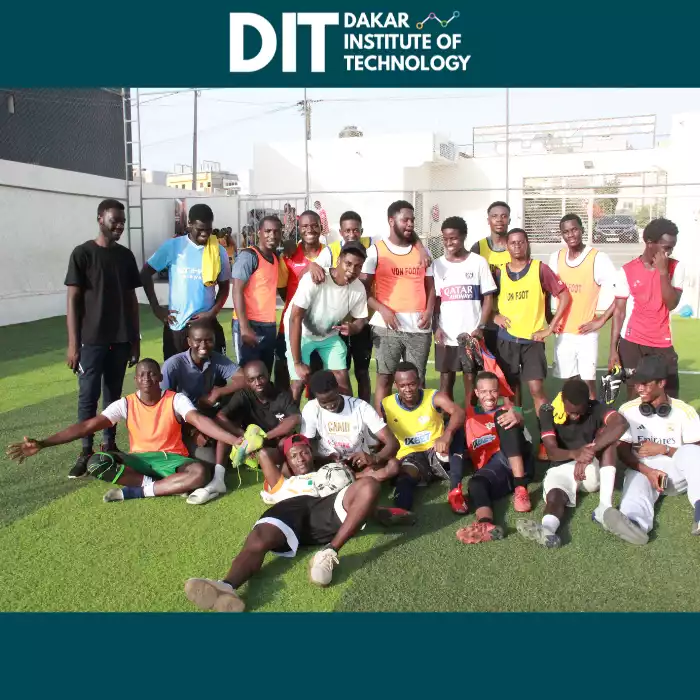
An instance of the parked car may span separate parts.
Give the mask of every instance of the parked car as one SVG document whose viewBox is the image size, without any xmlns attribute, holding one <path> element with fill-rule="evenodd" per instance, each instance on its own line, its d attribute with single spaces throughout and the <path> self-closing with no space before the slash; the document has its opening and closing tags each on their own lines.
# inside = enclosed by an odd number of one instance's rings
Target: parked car
<svg viewBox="0 0 700 700">
<path fill-rule="evenodd" d="M 593 243 L 639 243 L 639 231 L 634 217 L 627 215 L 614 215 L 612 216 L 602 216 L 594 225 L 592 239 Z"/>
</svg>

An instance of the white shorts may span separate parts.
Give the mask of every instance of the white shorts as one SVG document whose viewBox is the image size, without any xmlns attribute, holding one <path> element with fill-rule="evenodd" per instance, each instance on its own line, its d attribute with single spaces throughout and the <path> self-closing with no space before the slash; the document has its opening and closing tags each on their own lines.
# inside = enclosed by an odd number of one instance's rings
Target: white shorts
<svg viewBox="0 0 700 700">
<path fill-rule="evenodd" d="M 563 491 L 567 494 L 568 500 L 567 507 L 576 507 L 576 496 L 578 489 L 588 493 L 598 491 L 600 486 L 600 470 L 598 461 L 594 459 L 594 461 L 586 467 L 584 481 L 578 482 L 574 479 L 575 462 L 572 461 L 556 467 L 552 467 L 547 470 L 543 483 L 543 491 L 545 495 L 545 500 L 549 491 L 553 489 L 559 489 Z"/>
<path fill-rule="evenodd" d="M 553 371 L 554 376 L 561 379 L 567 379 L 578 375 L 583 380 L 592 381 L 596 380 L 596 370 L 598 351 L 598 333 L 592 333 L 585 335 L 580 335 L 569 333 L 555 335 Z"/>
</svg>

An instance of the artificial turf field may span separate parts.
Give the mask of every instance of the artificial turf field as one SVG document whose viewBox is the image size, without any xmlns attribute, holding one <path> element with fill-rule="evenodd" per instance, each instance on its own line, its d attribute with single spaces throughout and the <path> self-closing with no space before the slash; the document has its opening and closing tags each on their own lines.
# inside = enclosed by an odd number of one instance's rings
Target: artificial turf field
<svg viewBox="0 0 700 700">
<path fill-rule="evenodd" d="M 203 506 L 190 506 L 178 497 L 105 504 L 101 500 L 107 485 L 90 480 L 70 480 L 66 477 L 79 448 L 74 444 L 46 450 L 21 465 L 6 459 L 3 446 L 27 436 L 41 439 L 76 420 L 76 380 L 65 364 L 65 319 L 61 317 L 3 328 L 3 353 L 0 359 L 0 558 L 0 611 L 192 611 L 182 589 L 188 577 L 222 578 L 250 529 L 265 507 L 259 496 L 261 483 L 253 472 L 241 470 L 243 486 L 230 474 L 228 495 Z M 697 573 L 700 566 L 700 539 L 690 536 L 691 508 L 685 495 L 661 500 L 650 544 L 637 549 L 600 530 L 590 519 L 598 495 L 581 496 L 578 508 L 563 522 L 561 550 L 549 551 L 519 537 L 514 530 L 515 517 L 541 517 L 543 508 L 539 479 L 529 487 L 534 508 L 532 515 L 516 515 L 508 499 L 496 504 L 496 518 L 506 526 L 506 540 L 467 547 L 456 540 L 455 531 L 474 517 L 453 515 L 446 502 L 446 486 L 437 484 L 420 491 L 416 509 L 420 521 L 412 528 L 389 531 L 373 523 L 343 548 L 331 587 L 322 590 L 308 583 L 307 568 L 312 550 L 303 550 L 294 561 L 269 556 L 259 576 L 240 590 L 250 611 L 699 611 L 700 601 Z M 673 331 L 683 370 L 699 374 L 681 376 L 681 398 L 700 408 L 700 322 L 675 318 Z M 142 307 L 142 357 L 161 359 L 161 329 L 147 308 Z M 599 367 L 607 358 L 607 328 L 601 339 Z M 531 405 L 525 404 L 529 430 L 536 435 Z M 438 388 L 438 378 L 429 365 L 429 387 Z M 128 371 L 124 392 L 132 391 L 132 370 Z M 119 445 L 127 445 L 125 430 L 118 428 Z M 548 380 L 551 397 L 559 382 Z M 227 314 L 222 314 L 222 324 L 230 328 Z"/>
</svg>

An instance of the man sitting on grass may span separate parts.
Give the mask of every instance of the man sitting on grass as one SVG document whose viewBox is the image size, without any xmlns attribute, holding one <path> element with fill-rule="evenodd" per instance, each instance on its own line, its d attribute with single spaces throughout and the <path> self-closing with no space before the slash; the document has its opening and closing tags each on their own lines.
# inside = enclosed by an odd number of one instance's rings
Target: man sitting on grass
<svg viewBox="0 0 700 700">
<path fill-rule="evenodd" d="M 243 612 L 245 606 L 237 590 L 261 569 L 265 555 L 269 552 L 292 559 L 300 546 L 327 545 L 311 559 L 309 574 L 311 582 L 322 587 L 331 583 L 334 566 L 339 564 L 338 553 L 342 546 L 363 527 L 366 520 L 376 511 L 380 493 L 379 481 L 367 476 L 355 480 L 350 469 L 342 465 L 332 464 L 316 469 L 309 439 L 301 435 L 292 435 L 284 441 L 283 450 L 286 461 L 279 470 L 266 448 L 257 454 L 265 478 L 263 500 L 272 505 L 255 524 L 241 551 L 233 561 L 230 570 L 223 580 L 195 578 L 185 581 L 185 592 L 189 600 L 201 609 L 211 609 L 221 612 Z"/>
<path fill-rule="evenodd" d="M 499 378 L 495 373 L 484 371 L 476 376 L 475 391 L 478 403 L 476 408 L 468 405 L 466 422 L 467 450 L 475 472 L 468 484 L 468 501 L 477 519 L 468 526 L 457 531 L 456 536 L 463 544 L 474 544 L 503 539 L 505 530 L 494 523 L 493 502 L 515 492 L 515 511 L 531 508 L 526 486 L 534 474 L 534 463 L 532 446 L 525 433 L 521 414 L 498 407 L 499 391 Z M 524 492 L 525 497 L 518 498 Z"/>
<path fill-rule="evenodd" d="M 124 487 L 109 489 L 102 499 L 106 502 L 188 493 L 204 485 L 208 479 L 207 469 L 201 462 L 191 459 L 182 437 L 182 423 L 186 422 L 207 436 L 237 446 L 241 441 L 195 409 L 192 403 L 184 394 L 160 390 L 162 378 L 159 364 L 154 359 L 143 359 L 136 365 L 135 376 L 136 392 L 110 404 L 101 415 L 73 425 L 48 438 L 38 440 L 25 437 L 23 442 L 9 445 L 7 455 L 21 462 L 43 449 L 71 442 L 104 429 L 113 427 L 121 420 L 125 420 L 130 442 L 129 453 L 113 452 L 97 453 L 90 458 L 87 468 L 90 475 L 112 484 L 118 484 Z M 218 477 L 223 481 L 223 471 Z"/>
<path fill-rule="evenodd" d="M 566 507 L 576 507 L 577 491 L 594 492 L 600 490 L 600 513 L 611 507 L 616 471 L 616 444 L 628 428 L 627 420 L 616 411 L 589 397 L 590 389 L 584 380 L 571 378 L 564 383 L 560 396 L 556 398 L 554 404 L 543 404 L 540 415 L 541 437 L 552 465 L 546 472 L 543 487 L 546 504 L 541 524 L 531 520 L 519 520 L 516 525 L 518 531 L 522 536 L 548 548 L 557 548 L 562 543 L 557 532 Z"/>
</svg>

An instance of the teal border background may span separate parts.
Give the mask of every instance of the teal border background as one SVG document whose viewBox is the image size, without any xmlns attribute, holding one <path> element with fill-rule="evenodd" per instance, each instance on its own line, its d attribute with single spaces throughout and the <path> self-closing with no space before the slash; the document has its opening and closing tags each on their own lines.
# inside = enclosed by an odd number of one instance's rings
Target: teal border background
<svg viewBox="0 0 700 700">
<path fill-rule="evenodd" d="M 174 0 L 166 3 L 123 0 L 119 4 L 76 1 L 69 3 L 7 3 L 3 10 L 3 39 L 0 43 L 0 84 L 6 87 L 74 86 L 207 87 L 486 87 L 688 87 L 700 84 L 696 46 L 700 8 L 693 3 L 671 3 L 589 2 L 561 3 L 550 0 L 483 2 L 415 2 L 340 3 L 311 1 L 242 3 L 225 0 L 197 3 Z M 409 12 L 411 22 L 432 12 L 448 18 L 455 9 L 462 14 L 448 29 L 463 34 L 460 52 L 473 56 L 465 72 L 346 72 L 342 46 L 327 46 L 327 73 L 315 74 L 302 70 L 310 63 L 302 33 L 298 41 L 298 74 L 282 74 L 278 58 L 258 73 L 232 75 L 228 70 L 229 35 L 228 12 L 250 11 L 265 15 L 277 26 L 281 26 L 281 11 Z"/>
</svg>

